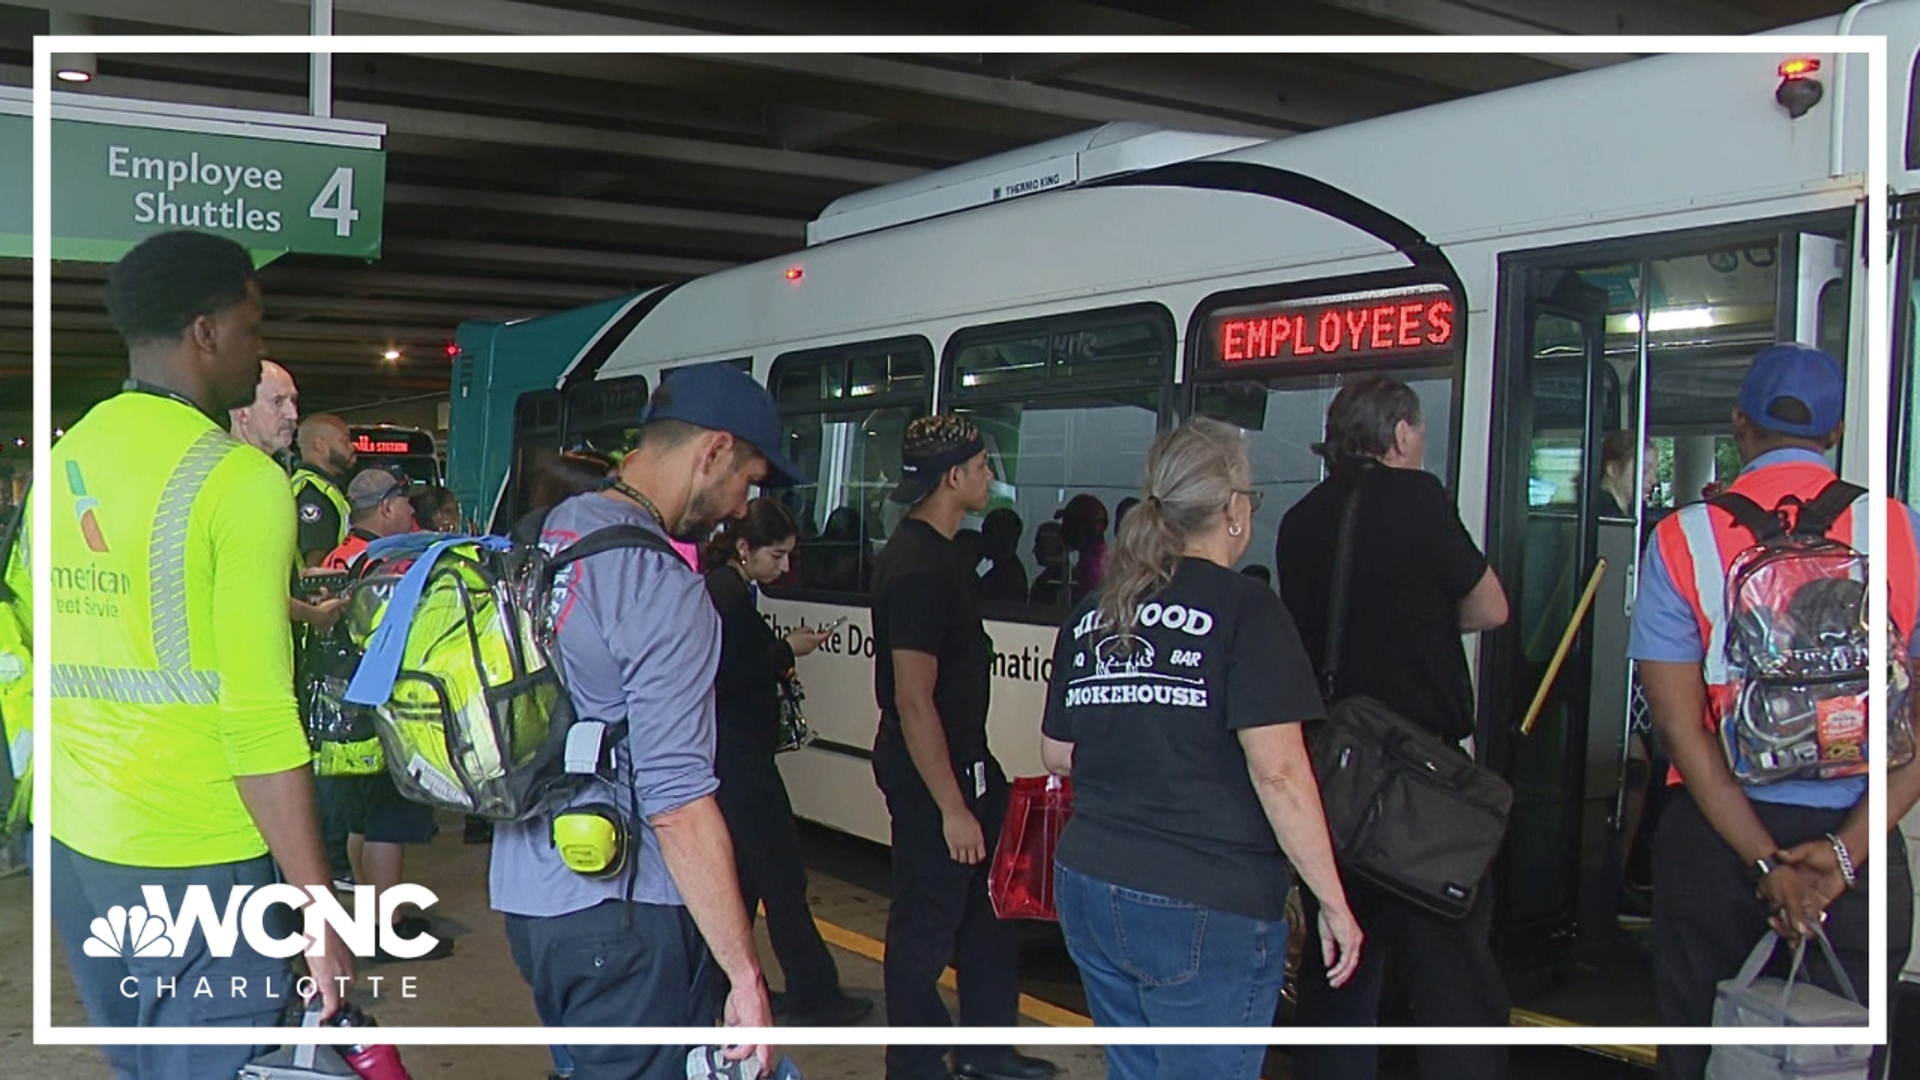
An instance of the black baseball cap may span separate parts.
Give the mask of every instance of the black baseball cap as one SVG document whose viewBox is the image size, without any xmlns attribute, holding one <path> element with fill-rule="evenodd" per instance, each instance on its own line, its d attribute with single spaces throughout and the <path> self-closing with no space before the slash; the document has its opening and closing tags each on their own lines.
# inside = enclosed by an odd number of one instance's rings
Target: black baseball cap
<svg viewBox="0 0 1920 1080">
<path fill-rule="evenodd" d="M 903 436 L 902 453 L 903 478 L 889 495 L 889 501 L 899 504 L 915 505 L 931 493 L 949 469 L 967 462 L 985 449 L 984 440 L 976 425 L 969 419 L 955 415 L 934 415 L 918 418 L 909 423 Z"/>
<path fill-rule="evenodd" d="M 782 453 L 782 431 L 778 412 L 769 393 L 748 374 L 724 361 L 680 368 L 666 377 L 641 414 L 641 425 L 660 420 L 675 420 L 709 430 L 724 431 L 749 444 L 766 459 L 770 471 L 762 486 L 789 486 L 802 482 L 802 473 Z"/>
</svg>

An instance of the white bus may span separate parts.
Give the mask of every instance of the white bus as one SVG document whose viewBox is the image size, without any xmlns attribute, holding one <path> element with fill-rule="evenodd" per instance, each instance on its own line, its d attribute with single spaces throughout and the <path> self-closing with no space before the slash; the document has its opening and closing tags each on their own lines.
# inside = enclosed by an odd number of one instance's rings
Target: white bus
<svg viewBox="0 0 1920 1080">
<path fill-rule="evenodd" d="M 509 327 L 463 327 L 450 469 L 461 495 L 511 516 L 522 469 L 562 445 L 626 440 L 646 391 L 675 366 L 734 361 L 769 385 L 785 418 L 789 452 L 810 482 L 787 495 L 806 529 L 792 586 L 768 590 L 762 609 L 778 625 L 850 620 L 828 646 L 799 662 L 818 742 L 781 760 L 798 815 L 884 844 L 889 822 L 868 761 L 877 723 L 865 581 L 898 512 L 883 499 L 899 475 L 900 432 L 912 417 L 935 411 L 970 414 L 991 438 L 998 496 L 1023 522 L 1019 554 L 1033 578 L 1035 534 L 1075 495 L 1092 494 L 1109 512 L 1136 487 L 1150 440 L 1189 414 L 1228 419 L 1249 433 L 1263 503 L 1246 561 L 1271 567 L 1278 520 L 1324 474 L 1311 450 L 1340 379 L 1358 371 L 1389 371 L 1416 388 L 1426 406 L 1428 466 L 1448 484 L 1512 598 L 1513 622 L 1469 642 L 1478 691 L 1477 755 L 1509 776 L 1518 794 L 1500 880 L 1499 948 L 1516 977 L 1560 964 L 1583 932 L 1613 925 L 1623 850 L 1629 674 L 1623 653 L 1638 535 L 1657 507 L 1608 514 L 1599 503 L 1599 448 L 1609 432 L 1639 430 L 1658 447 L 1656 505 L 1690 502 L 1737 467 L 1727 423 L 1746 360 L 1765 342 L 1814 340 L 1845 361 L 1851 386 L 1842 472 L 1863 477 L 1867 453 L 1863 242 L 1868 89 L 1864 56 L 1758 54 L 1655 57 L 1265 144 L 1109 129 L 840 200 L 820 216 L 809 249 L 604 305 L 586 324 L 573 313 Z M 996 651 L 989 742 L 1011 775 L 1039 773 L 1038 729 L 1059 605 L 1006 600 L 986 604 Z M 1896 175 L 1902 192 L 1914 191 L 1913 69 L 1920 2 L 1900 0 L 1861 11 L 1851 30 L 1892 39 Z M 1516 732 L 1590 573 L 1606 559 L 1599 597 L 1530 737 Z M 1796 119 L 1777 99 L 1787 71 L 1821 83 L 1822 100 Z M 1901 290 L 1912 299 L 1915 231 L 1908 217 Z M 1833 19 L 1797 29 L 1832 34 Z"/>
</svg>

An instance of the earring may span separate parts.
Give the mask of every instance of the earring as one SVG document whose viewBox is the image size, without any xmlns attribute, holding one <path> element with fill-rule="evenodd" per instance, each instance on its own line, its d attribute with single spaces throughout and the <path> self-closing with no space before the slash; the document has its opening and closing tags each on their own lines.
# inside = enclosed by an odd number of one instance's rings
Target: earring
<svg viewBox="0 0 1920 1080">
<path fill-rule="evenodd" d="M 1230 522 L 1228 531 L 1230 536 L 1238 538 L 1242 533 L 1243 528 L 1236 522 Z"/>
</svg>

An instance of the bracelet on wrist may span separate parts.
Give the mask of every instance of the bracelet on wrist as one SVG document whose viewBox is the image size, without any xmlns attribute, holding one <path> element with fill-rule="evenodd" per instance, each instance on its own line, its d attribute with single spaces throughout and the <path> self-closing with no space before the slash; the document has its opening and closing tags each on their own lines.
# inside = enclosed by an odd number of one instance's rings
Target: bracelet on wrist
<svg viewBox="0 0 1920 1080">
<path fill-rule="evenodd" d="M 1833 849 L 1839 868 L 1847 889 L 1852 890 L 1857 887 L 1856 869 L 1850 852 L 1844 841 L 1836 834 L 1828 833 L 1825 837 Z"/>
</svg>

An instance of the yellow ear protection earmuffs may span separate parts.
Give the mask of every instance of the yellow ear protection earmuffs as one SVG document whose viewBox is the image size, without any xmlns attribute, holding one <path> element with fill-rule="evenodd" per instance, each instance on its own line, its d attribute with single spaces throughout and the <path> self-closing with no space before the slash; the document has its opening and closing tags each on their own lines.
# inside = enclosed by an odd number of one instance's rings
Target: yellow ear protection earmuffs
<svg viewBox="0 0 1920 1080">
<path fill-rule="evenodd" d="M 567 809 L 554 815 L 552 826 L 552 840 L 564 864 L 573 871 L 589 878 L 606 879 L 617 876 L 626 866 L 632 841 L 631 831 L 626 818 L 618 809 L 608 803 L 589 803 Z"/>
</svg>

